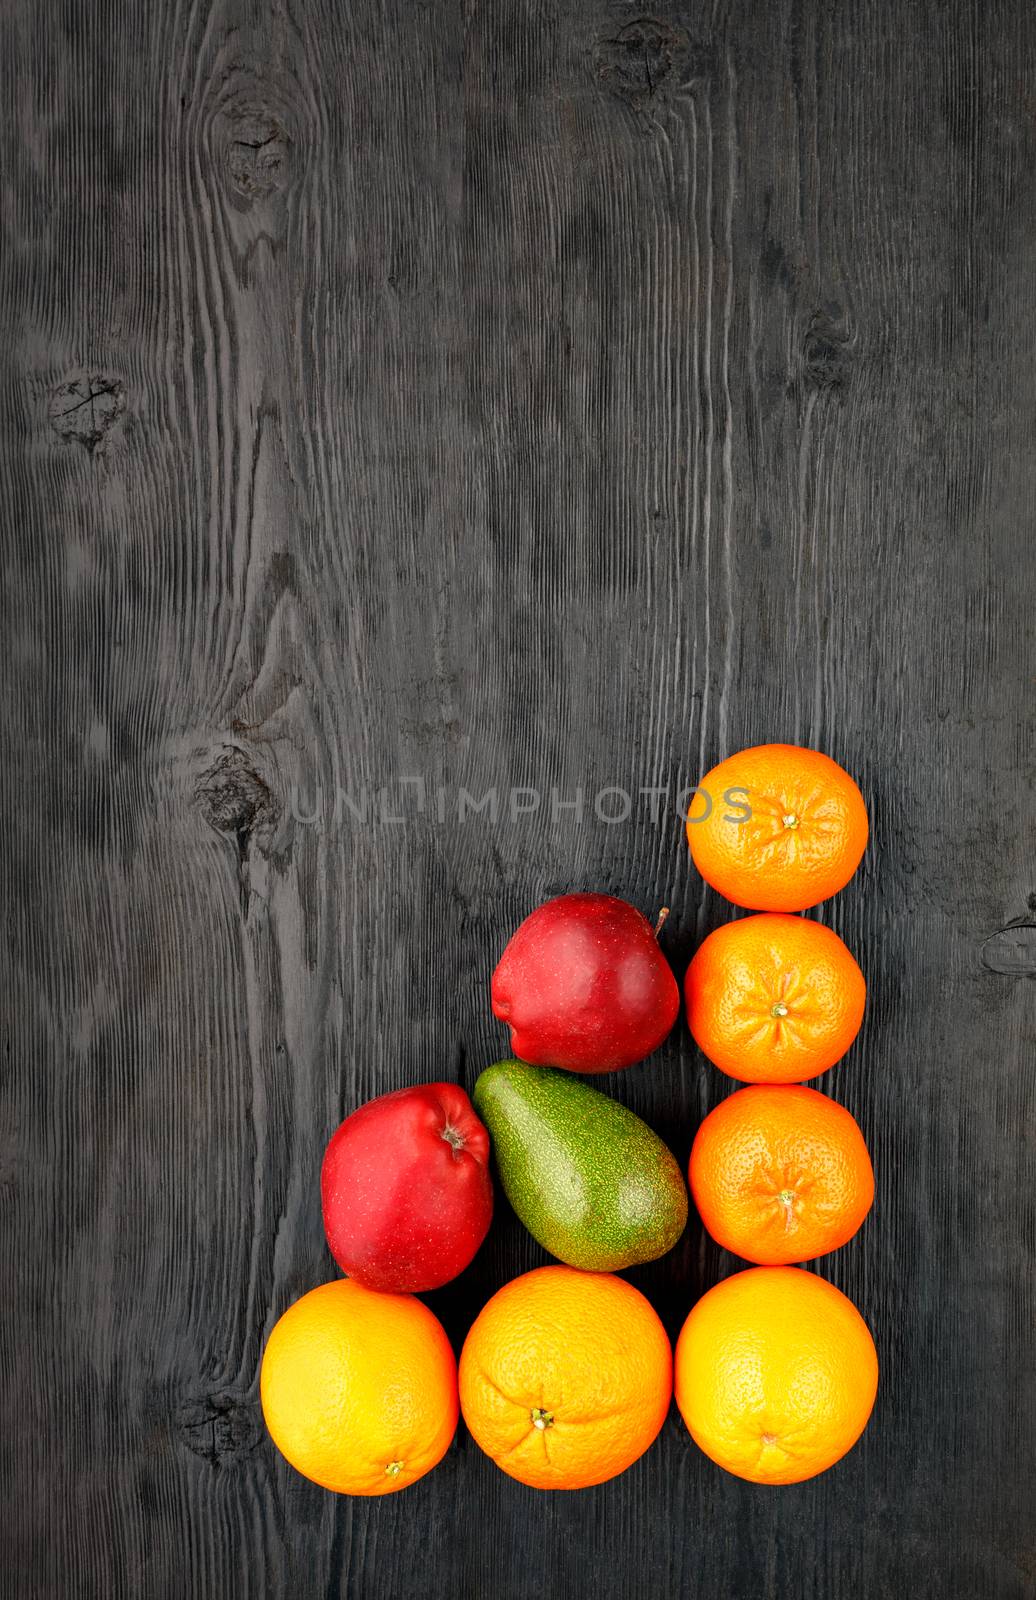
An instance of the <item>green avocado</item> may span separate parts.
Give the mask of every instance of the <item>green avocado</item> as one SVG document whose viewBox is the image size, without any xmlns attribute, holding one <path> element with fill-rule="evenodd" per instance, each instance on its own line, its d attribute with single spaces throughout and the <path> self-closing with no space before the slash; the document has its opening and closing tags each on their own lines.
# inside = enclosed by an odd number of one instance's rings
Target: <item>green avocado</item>
<svg viewBox="0 0 1036 1600">
<path fill-rule="evenodd" d="M 676 1243 L 685 1227 L 688 1211 L 687 1192 L 679 1166 L 667 1146 L 638 1116 L 570 1073 L 506 1059 L 483 1070 L 474 1087 L 473 1102 L 490 1133 L 499 1176 L 511 1206 L 532 1235 L 547 1251 L 570 1266 L 593 1271 L 615 1271 L 660 1257 Z"/>
</svg>

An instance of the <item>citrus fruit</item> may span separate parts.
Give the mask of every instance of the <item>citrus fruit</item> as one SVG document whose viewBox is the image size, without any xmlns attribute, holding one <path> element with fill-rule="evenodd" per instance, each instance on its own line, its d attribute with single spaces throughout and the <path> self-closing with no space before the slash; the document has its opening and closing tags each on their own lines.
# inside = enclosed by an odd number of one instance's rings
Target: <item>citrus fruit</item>
<svg viewBox="0 0 1036 1600">
<path fill-rule="evenodd" d="M 701 876 L 732 903 L 754 909 L 791 912 L 809 908 L 844 888 L 859 864 L 868 838 L 868 815 L 860 790 L 846 771 L 823 753 L 791 745 L 770 744 L 748 748 L 722 761 L 702 779 L 688 814 L 687 831 L 692 857 Z"/>
<path fill-rule="evenodd" d="M 667 1412 L 672 1390 L 672 1354 L 663 1326 L 645 1297 L 629 1283 L 610 1274 L 584 1272 L 564 1266 L 538 1268 L 508 1283 L 487 1303 L 471 1328 L 462 1351 L 459 1370 L 461 1408 L 468 1427 L 479 1446 L 510 1476 L 539 1489 L 576 1489 L 603 1482 L 626 1469 L 646 1451 L 659 1432 Z"/>
<path fill-rule="evenodd" d="M 444 1330 L 432 1312 L 412 1295 L 375 1292 L 348 1278 L 312 1290 L 290 1306 L 275 1325 L 264 1352 L 260 1383 L 262 1410 L 274 1443 L 294 1468 L 325 1488 L 354 1495 L 378 1495 L 403 1489 L 434 1467 L 447 1451 L 457 1426 L 458 1406 L 455 1358 Z"/>
<path fill-rule="evenodd" d="M 878 1381 L 877 1355 L 869 1329 L 852 1302 L 831 1284 L 798 1267 L 756 1267 L 732 1276 L 712 1288 L 695 1304 L 678 1338 L 675 1359 L 676 1402 L 694 1440 L 709 1458 L 735 1475 L 756 1483 L 787 1484 L 813 1477 L 838 1461 L 859 1438 L 871 1414 Z"/>
<path fill-rule="evenodd" d="M 819 1076 L 842 1057 L 855 1039 L 863 1018 L 866 995 L 865 977 L 844 942 L 829 928 L 804 918 L 781 914 L 760 914 L 725 924 L 708 936 L 697 951 L 684 978 L 688 1024 L 697 1044 L 721 1072 L 746 1082 L 793 1083 Z"/>
<path fill-rule="evenodd" d="M 864 1138 L 852 1114 L 828 1097 L 806 1087 L 759 1085 L 732 1093 L 703 1120 L 691 1149 L 689 1176 L 692 1193 L 704 1227 L 721 1246 L 754 1263 L 776 1265 L 809 1260 L 840 1247 L 857 1232 L 873 1202 L 873 1171 Z"/>
</svg>

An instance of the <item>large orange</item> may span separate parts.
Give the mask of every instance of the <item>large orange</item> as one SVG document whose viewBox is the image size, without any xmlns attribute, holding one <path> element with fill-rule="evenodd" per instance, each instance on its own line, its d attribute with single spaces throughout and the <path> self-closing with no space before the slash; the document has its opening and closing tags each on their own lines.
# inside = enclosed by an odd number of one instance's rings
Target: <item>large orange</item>
<svg viewBox="0 0 1036 1600">
<path fill-rule="evenodd" d="M 873 1170 L 861 1129 L 848 1111 L 826 1096 L 806 1087 L 761 1085 L 740 1090 L 721 1102 L 702 1122 L 691 1149 L 689 1174 L 691 1190 L 703 1224 L 719 1245 L 752 1262 L 774 1265 L 811 1260 L 841 1246 L 856 1233 L 872 1205 L 874 1189 Z"/>
<path fill-rule="evenodd" d="M 687 832 L 693 859 L 703 878 L 734 904 L 754 909 L 791 912 L 806 909 L 833 895 L 849 881 L 860 862 L 868 837 L 867 810 L 858 786 L 845 770 L 821 752 L 785 744 L 768 744 L 747 749 L 725 759 L 703 777 L 688 813 Z"/>
<path fill-rule="evenodd" d="M 263 1413 L 274 1443 L 296 1470 L 326 1488 L 354 1495 L 379 1495 L 403 1489 L 434 1467 L 449 1448 L 458 1420 L 456 1361 L 443 1328 L 432 1312 L 412 1295 L 381 1293 L 367 1289 L 354 1280 L 342 1279 L 312 1290 L 288 1308 L 273 1328 L 263 1357 L 260 1385 Z"/>
<path fill-rule="evenodd" d="M 487 1303 L 471 1328 L 462 1351 L 459 1371 L 461 1408 L 468 1427 L 479 1446 L 510 1476 L 539 1489 L 578 1489 L 602 1482 L 625 1470 L 649 1448 L 664 1422 L 672 1391 L 672 1353 L 664 1329 L 646 1298 L 630 1284 L 610 1274 L 583 1272 L 564 1266 L 538 1268 L 508 1283 Z"/>
<path fill-rule="evenodd" d="M 848 1298 L 825 1281 L 798 1267 L 757 1267 L 722 1281 L 695 1304 L 678 1338 L 675 1360 L 675 1399 L 692 1436 L 706 1455 L 731 1473 L 757 1483 L 786 1484 L 810 1478 L 834 1464 L 853 1446 L 867 1424 L 877 1391 L 878 1365 L 874 1342 L 864 1320 Z"/>
<path fill-rule="evenodd" d="M 684 979 L 688 1024 L 699 1047 L 727 1075 L 746 1082 L 795 1083 L 818 1076 L 844 1055 L 861 1027 L 866 995 L 865 977 L 844 942 L 829 928 L 804 918 L 780 914 L 762 914 L 727 923 L 710 934 L 696 952 Z"/>
</svg>

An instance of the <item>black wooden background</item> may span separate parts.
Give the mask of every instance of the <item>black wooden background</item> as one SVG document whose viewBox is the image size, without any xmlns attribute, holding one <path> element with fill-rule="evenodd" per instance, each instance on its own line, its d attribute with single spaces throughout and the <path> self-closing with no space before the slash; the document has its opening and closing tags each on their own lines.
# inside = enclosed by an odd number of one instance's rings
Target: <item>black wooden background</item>
<svg viewBox="0 0 1036 1600">
<path fill-rule="evenodd" d="M 1033 1596 L 1034 1201 L 1033 516 L 1036 493 L 1036 21 L 1029 0 L 733 0 L 644 13 L 606 0 L 97 0 L 4 0 L 2 54 L 3 827 L 4 1033 L 0 1118 L 0 1590 L 5 1600 L 130 1597 L 550 1597 L 822 1600 Z M 380 1502 L 334 1498 L 294 1475 L 263 1436 L 257 1378 L 264 1337 L 290 1300 L 333 1275 L 318 1216 L 318 1160 L 338 1118 L 368 1096 L 417 1079 L 473 1079 L 507 1044 L 488 1007 L 489 972 L 512 926 L 547 894 L 583 886 L 674 909 L 662 940 L 676 967 L 729 911 L 688 866 L 676 791 L 733 748 L 776 738 L 823 747 L 859 777 L 871 807 L 874 841 L 851 887 L 819 913 L 845 936 L 867 971 L 871 1000 L 860 1043 L 820 1085 L 855 1111 L 873 1148 L 877 1204 L 860 1237 L 819 1269 L 851 1294 L 875 1330 L 884 1374 L 864 1442 L 829 1475 L 793 1489 L 756 1489 L 721 1473 L 693 1447 L 675 1411 L 653 1450 L 619 1481 L 576 1495 L 542 1495 L 506 1479 L 463 1434 L 431 1477 Z M 682 1024 L 652 1062 L 607 1081 L 686 1157 L 698 1120 L 730 1086 L 694 1051 Z M 491 1241 L 462 1279 L 430 1299 L 456 1344 L 493 1289 L 545 1258 L 502 1207 Z M 692 1226 L 673 1255 L 635 1274 L 675 1334 L 696 1295 L 735 1266 Z M 655 787 L 626 822 L 599 820 L 598 791 Z M 497 789 L 500 811 L 458 819 L 459 793 Z M 537 790 L 541 807 L 512 817 L 511 788 Z"/>
</svg>

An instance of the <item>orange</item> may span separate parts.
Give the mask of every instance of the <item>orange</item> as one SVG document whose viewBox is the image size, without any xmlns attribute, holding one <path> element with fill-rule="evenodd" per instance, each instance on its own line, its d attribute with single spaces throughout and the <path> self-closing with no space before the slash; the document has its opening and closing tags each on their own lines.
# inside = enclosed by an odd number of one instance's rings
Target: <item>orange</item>
<svg viewBox="0 0 1036 1600">
<path fill-rule="evenodd" d="M 806 1087 L 764 1086 L 746 1088 L 729 1096 L 703 1120 L 691 1149 L 689 1183 L 704 1227 L 721 1246 L 754 1263 L 776 1265 L 809 1260 L 840 1247 L 857 1232 L 872 1205 L 874 1189 L 872 1166 L 861 1130 L 850 1113 L 828 1097 Z"/>
<path fill-rule="evenodd" d="M 543 1489 L 576 1489 L 603 1482 L 624 1471 L 650 1447 L 666 1417 L 672 1390 L 672 1354 L 664 1328 L 646 1298 L 629 1283 L 611 1274 L 582 1272 L 562 1265 L 536 1269 L 508 1283 L 487 1303 L 473 1325 L 463 1347 L 459 1368 L 461 1409 L 475 1441 L 504 1472 L 526 1484 Z"/>
<path fill-rule="evenodd" d="M 798 1267 L 755 1267 L 720 1282 L 695 1304 L 678 1338 L 675 1359 L 676 1402 L 691 1434 L 704 1453 L 732 1474 L 756 1483 L 787 1484 L 810 1478 L 830 1467 L 852 1447 L 866 1426 L 876 1395 L 879 1364 L 871 1334 L 853 1303 L 831 1284 Z"/>
<path fill-rule="evenodd" d="M 456 1362 L 444 1329 L 430 1310 L 412 1295 L 379 1293 L 347 1278 L 314 1289 L 289 1307 L 273 1328 L 264 1353 L 260 1380 L 261 1402 L 267 1426 L 276 1446 L 296 1470 L 326 1488 L 354 1495 L 378 1495 L 401 1490 L 432 1469 L 442 1458 L 453 1439 L 458 1417 Z"/>
<path fill-rule="evenodd" d="M 792 912 L 809 908 L 839 891 L 849 881 L 860 862 L 868 837 L 867 810 L 858 786 L 840 766 L 820 752 L 791 745 L 771 744 L 746 749 L 717 764 L 701 781 L 688 814 L 687 831 L 693 861 L 704 879 L 734 904 L 754 909 Z"/>
<path fill-rule="evenodd" d="M 862 1023 L 866 994 L 865 977 L 845 944 L 832 930 L 802 917 L 766 913 L 730 922 L 711 933 L 697 950 L 684 979 L 688 1025 L 699 1047 L 722 1072 L 744 1082 L 792 1083 L 815 1077 L 837 1062 L 850 1047 Z"/>
</svg>

